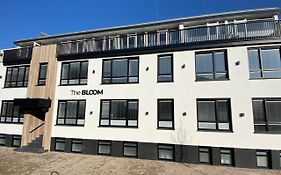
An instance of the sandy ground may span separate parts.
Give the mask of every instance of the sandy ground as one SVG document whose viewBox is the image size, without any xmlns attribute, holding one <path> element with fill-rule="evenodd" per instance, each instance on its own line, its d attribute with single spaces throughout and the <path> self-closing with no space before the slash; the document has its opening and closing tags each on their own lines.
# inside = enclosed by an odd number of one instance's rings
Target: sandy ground
<svg viewBox="0 0 281 175">
<path fill-rule="evenodd" d="M 0 147 L 0 175 L 25 175 L 29 174 L 36 175 L 85 175 L 91 174 L 96 175 L 108 175 L 112 174 L 117 175 L 281 175 L 281 171 L 272 170 L 250 169 L 245 169 L 213 166 L 177 163 L 162 161 L 156 161 L 136 159 L 126 158 L 119 158 L 104 156 L 84 155 L 80 154 L 64 153 L 50 152 L 41 154 L 15 152 L 12 148 Z"/>
</svg>

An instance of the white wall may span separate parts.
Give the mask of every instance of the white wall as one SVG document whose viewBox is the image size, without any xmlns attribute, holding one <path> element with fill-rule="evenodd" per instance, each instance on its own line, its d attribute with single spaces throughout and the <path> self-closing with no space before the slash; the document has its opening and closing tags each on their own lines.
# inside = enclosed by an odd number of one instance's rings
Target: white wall
<svg viewBox="0 0 281 175">
<path fill-rule="evenodd" d="M 58 86 L 57 91 L 57 99 L 87 99 L 85 122 L 85 127 L 53 126 L 52 137 L 82 138 L 87 139 L 100 139 L 166 143 L 224 147 L 254 148 L 259 149 L 281 149 L 281 136 L 272 134 L 254 134 L 254 129 L 252 109 L 252 97 L 281 97 L 281 79 L 261 80 L 249 80 L 249 75 L 247 49 L 246 47 L 233 47 L 227 49 L 230 81 L 217 81 L 195 82 L 195 51 L 183 51 L 173 53 L 174 57 L 174 83 L 157 83 L 157 54 L 140 55 L 139 60 L 139 84 L 101 85 L 102 63 L 102 59 L 90 59 L 88 71 L 88 85 L 84 86 Z M 197 123 L 196 98 L 231 98 L 231 105 L 233 133 L 221 132 L 211 132 L 197 131 Z M 100 99 L 139 99 L 139 123 L 138 128 L 111 128 L 99 127 Z M 175 124 L 175 130 L 157 130 L 157 98 L 174 98 Z M 81 90 L 84 89 L 103 89 L 103 95 L 92 96 L 70 95 L 70 90 Z M 60 63 L 58 71 L 58 85 L 60 74 Z M 239 113 L 245 113 L 245 117 L 239 117 Z M 235 65 L 235 61 L 240 61 L 240 65 Z M 183 111 L 187 113 L 187 117 L 182 115 Z M 184 64 L 186 65 L 184 69 L 180 68 Z M 149 71 L 146 71 L 146 67 L 149 67 Z M 56 116 L 53 121 L 56 123 Z M 94 111 L 91 116 L 90 111 Z M 144 114 L 149 111 L 149 115 Z M 57 112 L 55 108 L 55 116 Z M 91 72 L 95 70 L 94 74 Z"/>
</svg>

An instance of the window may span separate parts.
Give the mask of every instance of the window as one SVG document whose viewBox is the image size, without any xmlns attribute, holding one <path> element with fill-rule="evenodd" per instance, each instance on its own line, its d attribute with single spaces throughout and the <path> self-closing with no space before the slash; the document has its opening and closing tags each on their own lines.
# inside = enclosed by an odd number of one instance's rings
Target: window
<svg viewBox="0 0 281 175">
<path fill-rule="evenodd" d="M 0 123 L 15 123 L 22 124 L 24 119 L 24 114 L 20 112 L 19 106 L 14 106 L 14 102 L 12 101 L 2 101 L 1 114 Z"/>
<path fill-rule="evenodd" d="M 48 63 L 40 63 L 39 72 L 38 85 L 45 85 L 46 83 L 47 69 L 47 67 Z"/>
<path fill-rule="evenodd" d="M 21 136 L 12 136 L 12 147 L 20 147 L 21 143 Z"/>
<path fill-rule="evenodd" d="M 158 128 L 161 129 L 174 129 L 174 100 L 172 99 L 158 99 Z"/>
<path fill-rule="evenodd" d="M 5 135 L 1 134 L 0 135 L 0 145 L 3 146 L 5 145 Z"/>
<path fill-rule="evenodd" d="M 160 55 L 162 56 L 158 56 L 158 79 L 157 77 L 158 82 L 172 82 L 173 80 L 173 55 Z"/>
<path fill-rule="evenodd" d="M 199 162 L 202 163 L 211 164 L 211 148 L 205 147 L 199 147 Z"/>
<path fill-rule="evenodd" d="M 269 168 L 269 151 L 259 150 L 257 150 L 256 153 L 257 167 L 265 168 Z"/>
<path fill-rule="evenodd" d="M 158 147 L 158 159 L 163 160 L 174 160 L 174 145 L 163 144 L 159 144 Z"/>
<path fill-rule="evenodd" d="M 281 111 L 281 99 L 253 99 L 252 103 L 253 107 L 253 111 L 254 121 L 255 132 L 281 132 L 281 115 L 280 117 Z"/>
<path fill-rule="evenodd" d="M 110 126 L 129 127 L 138 127 L 138 100 L 101 100 L 101 107 L 100 122 L 100 126 Z"/>
<path fill-rule="evenodd" d="M 29 71 L 29 65 L 23 65 L 25 66 L 8 67 L 7 69 L 5 82 L 4 86 L 5 88 L 16 87 L 27 87 L 28 83 Z"/>
<path fill-rule="evenodd" d="M 84 126 L 85 120 L 85 116 L 86 100 L 59 100 L 58 103 L 58 108 L 57 125 L 73 125 Z"/>
<path fill-rule="evenodd" d="M 65 149 L 65 139 L 63 138 L 55 138 L 55 151 L 64 151 Z"/>
<path fill-rule="evenodd" d="M 133 58 L 119 59 L 103 60 L 103 64 L 102 83 L 105 84 L 111 84 L 130 83 L 138 83 L 139 81 L 139 61 L 138 57 L 135 57 Z"/>
<path fill-rule="evenodd" d="M 71 148 L 71 152 L 76 152 L 81 153 L 82 151 L 82 140 L 74 139 L 72 139 Z"/>
<path fill-rule="evenodd" d="M 280 48 L 268 49 L 258 48 L 260 49 L 249 49 L 248 52 L 249 67 L 250 73 L 250 79 L 254 79 L 271 78 L 281 78 L 281 63 L 280 52 Z"/>
<path fill-rule="evenodd" d="M 220 157 L 221 161 L 220 161 L 222 166 L 223 165 L 233 166 L 233 161 L 234 163 L 233 158 L 233 150 L 231 149 L 221 148 L 220 151 Z"/>
<path fill-rule="evenodd" d="M 227 52 L 225 51 L 211 51 L 213 52 L 208 52 L 196 53 L 196 57 L 195 55 L 196 61 L 196 79 L 197 81 L 216 80 L 228 80 L 228 69 L 227 56 Z"/>
<path fill-rule="evenodd" d="M 132 157 L 136 157 L 138 156 L 137 152 L 138 150 L 138 146 L 136 142 L 124 142 L 123 145 L 123 155 L 125 156 Z"/>
<path fill-rule="evenodd" d="M 99 141 L 98 144 L 98 154 L 109 155 L 111 154 L 111 141 Z"/>
<path fill-rule="evenodd" d="M 279 160 L 280 166 L 281 168 L 281 150 L 280 152 L 279 155 L 280 153 L 279 157 L 280 161 Z"/>
<path fill-rule="evenodd" d="M 208 130 L 227 131 L 232 131 L 231 117 L 230 100 L 228 99 L 198 99 L 197 101 L 197 105 L 198 125 L 198 130 Z"/>
<path fill-rule="evenodd" d="M 60 85 L 85 85 L 87 84 L 88 66 L 88 61 L 82 61 L 78 62 L 62 63 L 62 67 L 61 76 Z"/>
</svg>

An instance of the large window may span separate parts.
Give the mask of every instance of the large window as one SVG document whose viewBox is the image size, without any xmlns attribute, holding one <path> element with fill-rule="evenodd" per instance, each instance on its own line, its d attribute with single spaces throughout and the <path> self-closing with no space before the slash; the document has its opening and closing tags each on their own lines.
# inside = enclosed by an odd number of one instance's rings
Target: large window
<svg viewBox="0 0 281 175">
<path fill-rule="evenodd" d="M 12 101 L 2 101 L 1 114 L 0 124 L 1 123 L 18 123 L 22 124 L 24 119 L 24 115 L 22 112 L 21 114 L 18 106 L 14 106 L 14 102 Z"/>
<path fill-rule="evenodd" d="M 62 63 L 62 67 L 61 76 L 60 85 L 83 85 L 87 84 L 88 66 L 88 61 L 81 61 L 77 62 L 72 62 Z"/>
<path fill-rule="evenodd" d="M 103 64 L 102 81 L 103 84 L 111 84 L 130 83 L 138 83 L 139 81 L 139 61 L 138 57 L 132 57 L 134 58 L 119 59 L 103 60 Z"/>
<path fill-rule="evenodd" d="M 212 164 L 211 158 L 212 160 L 211 148 L 207 147 L 199 147 L 199 162 L 202 163 L 208 164 Z"/>
<path fill-rule="evenodd" d="M 158 111 L 158 128 L 161 129 L 174 129 L 174 100 L 172 99 L 158 99 L 158 107 L 157 105 Z"/>
<path fill-rule="evenodd" d="M 280 48 L 275 48 L 271 49 L 267 48 L 260 48 L 258 49 L 249 49 L 248 51 L 249 67 L 250 73 L 250 77 L 251 79 L 270 78 L 281 78 L 281 63 L 280 52 Z"/>
<path fill-rule="evenodd" d="M 197 101 L 197 105 L 198 125 L 198 129 L 201 130 L 209 130 L 226 131 L 230 131 L 232 130 L 231 117 L 230 100 L 228 99 L 198 99 Z"/>
<path fill-rule="evenodd" d="M 138 100 L 101 100 L 100 122 L 100 126 L 110 126 L 129 127 L 137 127 L 138 125 Z"/>
<path fill-rule="evenodd" d="M 84 100 L 59 100 L 58 103 L 58 108 L 57 125 L 73 125 L 84 126 L 85 120 L 85 115 L 86 101 Z"/>
<path fill-rule="evenodd" d="M 123 155 L 129 157 L 137 157 L 138 155 L 138 146 L 136 142 L 124 142 L 123 145 Z"/>
<path fill-rule="evenodd" d="M 107 155 L 111 155 L 111 141 L 98 141 L 98 154 Z"/>
<path fill-rule="evenodd" d="M 163 160 L 174 160 L 174 145 L 163 144 L 159 144 L 158 147 L 158 159 Z"/>
<path fill-rule="evenodd" d="M 158 56 L 158 79 L 157 77 L 158 82 L 172 82 L 173 80 L 173 55 L 162 55 Z"/>
<path fill-rule="evenodd" d="M 47 72 L 47 67 L 48 63 L 40 63 L 39 69 L 38 84 L 39 85 L 44 85 L 46 84 Z"/>
<path fill-rule="evenodd" d="M 256 159 L 257 167 L 264 168 L 268 168 L 270 167 L 269 160 L 270 160 L 269 157 L 270 157 L 269 155 L 269 151 L 263 150 L 257 150 L 256 153 Z"/>
<path fill-rule="evenodd" d="M 25 66 L 8 67 L 7 69 L 5 82 L 4 86 L 5 88 L 16 87 L 27 87 L 28 83 L 29 71 L 29 65 L 23 65 Z"/>
<path fill-rule="evenodd" d="M 281 132 L 281 99 L 253 99 L 252 104 L 253 102 L 253 112 L 254 120 L 255 132 Z"/>
<path fill-rule="evenodd" d="M 221 162 L 220 160 L 221 164 L 222 165 L 233 166 L 234 161 L 233 160 L 233 149 L 223 148 L 221 148 L 220 151 L 220 156 Z"/>
<path fill-rule="evenodd" d="M 202 52 L 196 53 L 196 79 L 197 81 L 216 80 L 225 80 L 229 79 L 228 72 L 227 53 L 226 51 L 213 51 L 211 52 Z"/>
</svg>

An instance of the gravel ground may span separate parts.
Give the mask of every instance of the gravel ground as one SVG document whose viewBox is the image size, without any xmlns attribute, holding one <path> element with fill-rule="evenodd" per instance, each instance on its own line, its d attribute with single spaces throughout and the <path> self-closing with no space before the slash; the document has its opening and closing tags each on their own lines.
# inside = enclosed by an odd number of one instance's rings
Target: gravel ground
<svg viewBox="0 0 281 175">
<path fill-rule="evenodd" d="M 117 175 L 281 175 L 281 171 L 256 169 L 246 169 L 214 166 L 200 165 L 159 161 L 145 160 L 129 158 L 118 158 L 106 156 L 87 155 L 66 153 L 49 152 L 42 154 L 15 152 L 12 148 L 0 147 L 0 175 L 26 175 L 30 174 L 35 175 L 87 175 L 91 174 L 96 175 L 108 175 L 112 174 Z"/>
</svg>

